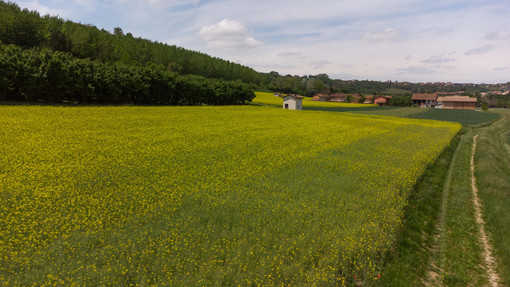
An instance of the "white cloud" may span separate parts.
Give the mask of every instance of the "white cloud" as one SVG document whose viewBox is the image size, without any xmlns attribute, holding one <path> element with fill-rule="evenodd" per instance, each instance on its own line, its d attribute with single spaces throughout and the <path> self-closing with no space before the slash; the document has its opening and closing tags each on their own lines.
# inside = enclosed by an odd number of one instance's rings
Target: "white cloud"
<svg viewBox="0 0 510 287">
<path fill-rule="evenodd" d="M 313 68 L 317 70 L 318 69 L 322 69 L 326 67 L 328 65 L 333 64 L 329 61 L 321 60 L 320 61 L 316 61 L 309 64 L 313 67 Z"/>
<path fill-rule="evenodd" d="M 96 0 L 74 0 L 72 1 L 83 8 L 90 10 L 94 10 L 98 6 L 98 3 L 96 3 Z M 100 3 L 99 5 L 105 5 L 105 3 L 98 2 Z"/>
<path fill-rule="evenodd" d="M 283 52 L 276 55 L 279 57 L 301 57 L 302 55 L 302 53 L 298 52 Z"/>
<path fill-rule="evenodd" d="M 60 15 L 64 12 L 63 11 L 58 9 L 52 9 L 46 6 L 40 4 L 38 0 L 35 0 L 31 2 L 24 2 L 20 3 L 21 7 L 24 7 L 29 9 L 30 10 L 34 10 L 38 11 L 41 15 L 54 15 L 52 16 Z"/>
<path fill-rule="evenodd" d="M 421 61 L 422 63 L 431 64 L 439 64 L 448 62 L 455 61 L 455 59 L 444 57 L 446 56 L 440 55 L 434 55 L 427 59 Z"/>
<path fill-rule="evenodd" d="M 372 32 L 367 32 L 363 37 L 364 40 L 375 41 L 387 41 L 395 39 L 398 37 L 400 33 L 399 29 L 393 28 L 388 28 L 382 31 Z"/>
<path fill-rule="evenodd" d="M 204 38 L 209 46 L 217 48 L 252 48 L 263 45 L 263 43 L 248 35 L 248 31 L 242 23 L 232 20 L 225 19 L 214 25 L 203 27 L 198 34 Z"/>
<path fill-rule="evenodd" d="M 155 6 L 164 7 L 168 7 L 177 6 L 181 5 L 192 4 L 195 6 L 199 4 L 201 0 L 174 0 L 170 1 L 166 0 L 137 0 L 139 3 L 143 4 L 147 4 Z M 123 2 L 128 2 L 131 0 L 116 0 L 114 1 Z"/>
<path fill-rule="evenodd" d="M 427 68 L 419 66 L 412 66 L 410 67 L 402 68 L 398 69 L 398 73 L 401 74 L 405 74 L 405 73 L 421 75 L 431 74 L 435 72 L 434 70 Z"/>
<path fill-rule="evenodd" d="M 497 30 L 492 30 L 487 32 L 484 38 L 484 39 L 491 40 L 500 40 L 509 39 L 510 37 L 510 29 L 495 29 Z"/>
<path fill-rule="evenodd" d="M 470 50 L 465 53 L 465 55 L 472 55 L 483 54 L 488 52 L 494 48 L 496 46 L 492 45 L 484 45 Z"/>
</svg>

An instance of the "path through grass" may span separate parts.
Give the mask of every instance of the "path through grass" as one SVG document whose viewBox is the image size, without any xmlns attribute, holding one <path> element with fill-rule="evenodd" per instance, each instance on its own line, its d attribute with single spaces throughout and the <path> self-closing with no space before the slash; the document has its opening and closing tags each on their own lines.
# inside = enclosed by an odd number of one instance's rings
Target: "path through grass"
<svg viewBox="0 0 510 287">
<path fill-rule="evenodd" d="M 510 111 L 496 111 L 502 118 L 490 126 L 463 129 L 464 136 L 458 138 L 459 143 L 455 153 L 451 148 L 427 171 L 410 200 L 412 207 L 406 210 L 407 221 L 392 259 L 385 268 L 381 286 L 499 286 L 508 286 L 510 277 L 510 215 L 509 211 L 510 201 L 510 146 L 507 140 L 507 134 L 510 129 Z M 485 261 L 487 246 L 493 246 L 494 260 Z M 474 148 L 474 134 L 478 134 L 476 151 Z M 474 203 L 478 194 L 480 198 L 478 205 Z M 484 228 L 479 227 L 481 222 L 485 222 Z M 473 184 L 479 193 L 474 193 Z M 471 166 L 476 167 L 473 174 Z M 484 232 L 486 241 L 482 239 Z M 444 183 L 440 188 L 439 182 Z"/>
<path fill-rule="evenodd" d="M 479 142 L 477 152 L 475 155 L 476 175 L 479 190 L 479 194 L 483 207 L 483 218 L 486 223 L 486 227 L 491 236 L 491 243 L 493 244 L 495 257 L 498 264 L 498 273 L 500 277 L 502 286 L 510 286 L 510 143 L 508 139 L 510 128 L 510 110 L 493 110 L 501 116 L 501 119 L 491 126 L 478 131 L 479 135 Z"/>
</svg>

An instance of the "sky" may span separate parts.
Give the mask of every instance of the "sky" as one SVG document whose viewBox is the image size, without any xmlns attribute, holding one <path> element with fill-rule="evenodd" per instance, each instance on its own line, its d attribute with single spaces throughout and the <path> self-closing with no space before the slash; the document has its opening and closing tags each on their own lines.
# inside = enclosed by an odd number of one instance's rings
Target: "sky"
<svg viewBox="0 0 510 287">
<path fill-rule="evenodd" d="M 326 72 L 332 79 L 427 82 L 484 83 L 510 83 L 510 0 L 293 0 L 60 0 L 10 0 L 21 7 L 36 10 L 42 14 L 56 15 L 64 19 L 92 25 L 112 32 L 115 27 L 119 27 L 135 36 L 182 47 L 241 64 L 262 72 L 276 71 L 283 75 L 314 75 Z"/>
</svg>

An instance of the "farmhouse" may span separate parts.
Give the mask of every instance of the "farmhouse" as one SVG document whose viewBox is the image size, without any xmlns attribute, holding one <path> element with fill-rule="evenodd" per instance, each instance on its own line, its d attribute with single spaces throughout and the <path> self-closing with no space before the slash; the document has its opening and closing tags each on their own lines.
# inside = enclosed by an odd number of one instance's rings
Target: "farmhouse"
<svg viewBox="0 0 510 287">
<path fill-rule="evenodd" d="M 325 94 L 317 94 L 311 98 L 313 99 L 311 100 L 320 101 L 330 101 L 330 96 Z"/>
<path fill-rule="evenodd" d="M 475 110 L 477 99 L 475 98 L 471 98 L 467 96 L 447 96 L 443 97 L 438 97 L 437 101 L 438 103 L 438 107 L 445 109 L 466 109 Z"/>
<path fill-rule="evenodd" d="M 435 93 L 433 94 L 413 94 L 412 99 L 413 103 L 422 108 L 434 108 L 437 104 L 437 99 L 438 95 Z"/>
<path fill-rule="evenodd" d="M 331 95 L 330 96 L 330 101 L 333 102 L 347 102 L 350 100 L 351 103 L 356 103 L 360 102 L 361 95 L 357 94 L 333 94 Z"/>
<path fill-rule="evenodd" d="M 329 95 L 323 94 L 316 94 L 312 99 L 316 101 L 333 102 L 341 102 L 341 103 L 349 101 L 352 103 L 361 103 L 362 96 L 359 94 L 343 94 L 337 93 L 339 94 L 333 94 Z M 366 95 L 363 103 L 368 104 L 372 102 L 376 104 L 382 105 L 388 102 L 391 96 L 382 96 Z"/>
<path fill-rule="evenodd" d="M 283 107 L 284 109 L 297 110 L 302 110 L 303 104 L 302 106 L 303 99 L 304 97 L 299 95 L 293 94 L 289 94 L 285 96 L 282 96 L 283 100 Z"/>
<path fill-rule="evenodd" d="M 390 99 L 393 97 L 391 96 L 387 96 L 377 95 L 379 96 L 375 96 L 373 100 L 373 103 L 378 105 L 381 106 L 385 104 L 388 104 Z"/>
</svg>

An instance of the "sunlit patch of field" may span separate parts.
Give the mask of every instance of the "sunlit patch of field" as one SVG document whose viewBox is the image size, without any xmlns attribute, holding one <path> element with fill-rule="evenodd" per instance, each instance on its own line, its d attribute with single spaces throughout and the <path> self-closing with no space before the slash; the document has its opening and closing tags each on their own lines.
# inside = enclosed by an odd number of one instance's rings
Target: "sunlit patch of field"
<svg viewBox="0 0 510 287">
<path fill-rule="evenodd" d="M 323 102 L 319 101 L 315 101 L 308 97 L 304 97 L 303 102 L 303 107 L 306 111 L 307 108 L 352 108 L 375 107 L 378 105 L 370 104 L 345 103 Z M 259 104 L 277 106 L 281 107 L 283 105 L 283 101 L 281 97 L 276 96 L 272 93 L 256 92 L 255 95 L 257 96 L 253 99 L 252 103 Z"/>
<path fill-rule="evenodd" d="M 433 121 L 310 111 L 289 111 L 272 107 L 56 107 L 0 106 L 0 271 L 0 285 L 130 285 L 168 284 L 177 286 L 218 285 L 290 285 L 353 284 L 377 280 L 384 254 L 393 243 L 409 193 L 417 179 L 460 129 L 460 124 Z"/>
</svg>

